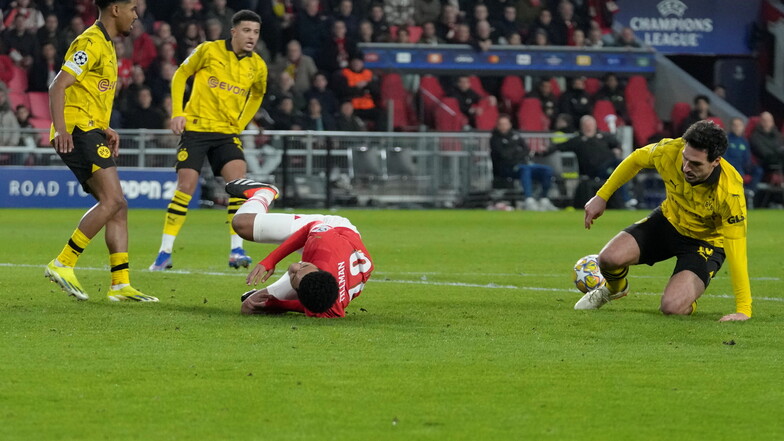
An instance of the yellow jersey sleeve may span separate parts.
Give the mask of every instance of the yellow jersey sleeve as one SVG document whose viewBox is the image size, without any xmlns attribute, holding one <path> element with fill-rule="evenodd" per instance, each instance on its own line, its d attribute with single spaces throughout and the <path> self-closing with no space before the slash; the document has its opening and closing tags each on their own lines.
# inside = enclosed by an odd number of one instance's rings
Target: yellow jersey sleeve
<svg viewBox="0 0 784 441">
<path fill-rule="evenodd" d="M 203 66 L 205 58 L 205 42 L 198 45 L 184 61 L 180 65 L 173 76 L 171 85 L 172 107 L 172 118 L 176 117 L 185 116 L 184 107 L 184 98 L 186 83 L 189 77 L 199 70 Z"/>
<path fill-rule="evenodd" d="M 651 157 L 655 145 L 650 145 L 634 151 L 621 162 L 612 173 L 605 183 L 597 192 L 597 195 L 606 201 L 622 186 L 633 178 L 643 168 L 653 168 L 654 166 Z"/>
<path fill-rule="evenodd" d="M 80 36 L 73 42 L 65 56 L 62 70 L 66 71 L 76 78 L 80 82 L 84 80 L 88 73 L 96 67 L 101 56 L 102 52 L 98 44 L 93 44 L 90 38 Z"/>
</svg>

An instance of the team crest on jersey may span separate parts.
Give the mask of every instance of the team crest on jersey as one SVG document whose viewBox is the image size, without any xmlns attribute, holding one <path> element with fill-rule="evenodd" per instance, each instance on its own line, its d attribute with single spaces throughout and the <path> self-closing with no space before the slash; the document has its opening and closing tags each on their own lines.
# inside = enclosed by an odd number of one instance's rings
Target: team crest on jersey
<svg viewBox="0 0 784 441">
<path fill-rule="evenodd" d="M 101 143 L 96 146 L 97 148 L 97 153 L 100 157 L 105 159 L 110 157 L 111 155 L 111 151 L 105 144 Z"/>
<path fill-rule="evenodd" d="M 77 51 L 73 56 L 73 60 L 76 65 L 81 66 L 85 65 L 88 61 L 88 56 L 86 52 L 84 51 Z"/>
<path fill-rule="evenodd" d="M 310 231 L 313 233 L 322 233 L 327 231 L 331 229 L 332 227 L 328 225 L 322 224 L 315 227 Z"/>
<path fill-rule="evenodd" d="M 241 138 L 235 137 L 233 139 L 234 144 L 241 150 L 243 149 L 242 143 L 240 139 Z"/>
<path fill-rule="evenodd" d="M 188 153 L 186 149 L 183 148 L 178 151 L 177 156 L 178 161 L 183 162 L 181 161 L 185 161 L 188 157 Z"/>
<path fill-rule="evenodd" d="M 710 248 L 702 246 L 701 245 L 698 249 L 698 254 L 703 257 L 706 261 L 710 258 L 709 257 L 713 255 L 714 250 Z"/>
</svg>

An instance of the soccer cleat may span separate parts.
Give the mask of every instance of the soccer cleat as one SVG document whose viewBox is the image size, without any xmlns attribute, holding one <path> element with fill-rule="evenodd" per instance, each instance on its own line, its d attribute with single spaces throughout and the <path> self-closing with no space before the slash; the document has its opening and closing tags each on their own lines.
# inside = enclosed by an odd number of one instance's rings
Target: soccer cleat
<svg viewBox="0 0 784 441">
<path fill-rule="evenodd" d="M 251 257 L 246 255 L 243 248 L 235 248 L 231 250 L 229 258 L 229 266 L 236 269 L 240 267 L 248 268 L 252 261 Z"/>
<path fill-rule="evenodd" d="M 553 204 L 549 198 L 544 197 L 540 199 L 538 203 L 539 209 L 541 211 L 559 211 L 559 209 Z"/>
<path fill-rule="evenodd" d="M 266 189 L 270 191 L 274 194 L 273 201 L 279 197 L 279 192 L 278 188 L 271 184 L 250 180 L 251 179 L 239 178 L 231 181 L 227 183 L 225 189 L 228 194 L 233 197 L 248 199 L 254 195 L 257 191 Z"/>
<path fill-rule="evenodd" d="M 541 211 L 539 205 L 536 200 L 532 197 L 529 197 L 525 199 L 524 204 L 524 209 L 530 211 Z"/>
<path fill-rule="evenodd" d="M 163 271 L 172 268 L 172 259 L 171 254 L 164 251 L 160 251 L 153 264 L 149 268 L 150 271 Z"/>
<path fill-rule="evenodd" d="M 574 309 L 579 310 L 585 310 L 598 309 L 611 300 L 616 300 L 625 296 L 629 293 L 629 283 L 627 282 L 626 286 L 622 291 L 612 294 L 606 284 L 587 293 L 575 304 Z"/>
<path fill-rule="evenodd" d="M 112 301 L 125 301 L 148 302 L 159 302 L 158 298 L 144 294 L 129 285 L 117 290 L 111 289 L 107 292 L 108 299 Z"/>
<path fill-rule="evenodd" d="M 53 260 L 46 266 L 44 275 L 49 278 L 52 282 L 56 283 L 68 294 L 75 297 L 79 300 L 88 300 L 89 298 L 88 294 L 83 290 L 74 273 L 74 269 L 71 267 L 59 267 L 55 265 L 55 260 Z"/>
<path fill-rule="evenodd" d="M 253 294 L 258 291 L 256 289 L 252 289 L 242 294 L 241 299 L 242 303 L 243 302 Z"/>
</svg>

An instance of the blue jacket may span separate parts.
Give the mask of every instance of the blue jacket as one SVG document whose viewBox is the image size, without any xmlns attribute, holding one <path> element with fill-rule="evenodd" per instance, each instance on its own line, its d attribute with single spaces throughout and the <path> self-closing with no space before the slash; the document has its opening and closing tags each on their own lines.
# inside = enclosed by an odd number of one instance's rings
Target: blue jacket
<svg viewBox="0 0 784 441">
<path fill-rule="evenodd" d="M 728 147 L 726 152 L 723 156 L 738 172 L 742 176 L 746 174 L 751 165 L 751 151 L 749 143 L 747 139 L 741 136 L 738 136 L 733 133 L 728 133 Z"/>
</svg>

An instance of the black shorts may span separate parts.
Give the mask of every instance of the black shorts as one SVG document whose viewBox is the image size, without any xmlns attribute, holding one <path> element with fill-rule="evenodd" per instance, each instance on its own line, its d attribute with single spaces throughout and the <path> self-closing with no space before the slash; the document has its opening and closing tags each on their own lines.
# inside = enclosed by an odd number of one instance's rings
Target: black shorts
<svg viewBox="0 0 784 441">
<path fill-rule="evenodd" d="M 245 160 L 242 144 L 238 136 L 228 134 L 185 131 L 181 136 L 177 153 L 176 171 L 185 168 L 201 171 L 206 156 L 209 161 L 214 175 L 221 176 L 221 170 L 227 163 L 233 160 Z"/>
<path fill-rule="evenodd" d="M 72 136 L 74 148 L 70 153 L 58 153 L 65 164 L 74 174 L 86 192 L 91 193 L 90 189 L 86 182 L 93 175 L 94 165 L 103 169 L 112 167 L 116 167 L 116 163 L 108 144 L 107 136 L 104 130 L 98 129 L 90 130 L 86 132 L 75 126 Z"/>
<path fill-rule="evenodd" d="M 725 253 L 723 248 L 713 246 L 708 242 L 684 236 L 675 229 L 662 213 L 661 209 L 657 208 L 646 218 L 628 227 L 624 231 L 632 235 L 640 248 L 640 262 L 650 265 L 674 257 L 678 258 L 676 264 L 673 275 L 685 270 L 695 273 L 704 283 L 706 288 L 724 262 Z"/>
</svg>

